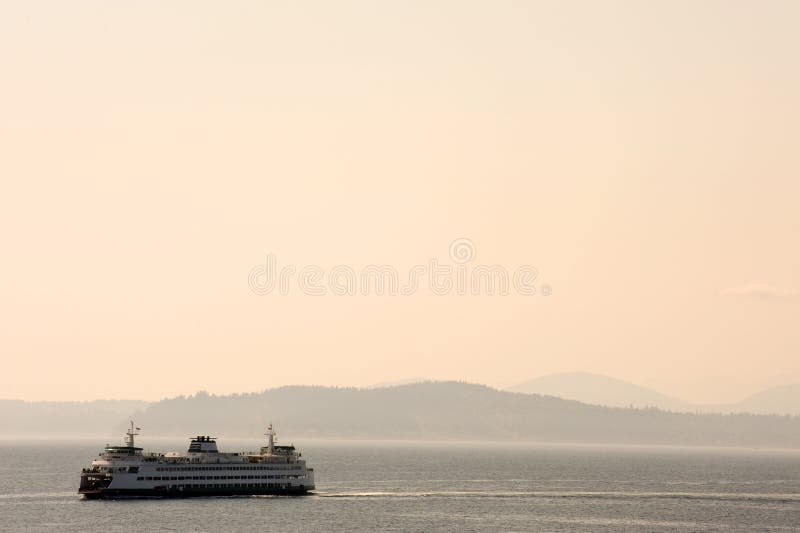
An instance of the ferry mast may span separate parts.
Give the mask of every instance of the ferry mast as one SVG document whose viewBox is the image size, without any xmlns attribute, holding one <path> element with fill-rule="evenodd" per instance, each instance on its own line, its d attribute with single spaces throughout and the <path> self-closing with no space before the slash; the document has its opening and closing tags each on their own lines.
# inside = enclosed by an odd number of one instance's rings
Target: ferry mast
<svg viewBox="0 0 800 533">
<path fill-rule="evenodd" d="M 130 419 L 130 426 L 126 433 L 125 443 L 127 447 L 134 448 L 135 442 L 133 437 L 140 434 L 135 431 L 142 429 L 134 426 L 134 421 Z"/>
<path fill-rule="evenodd" d="M 270 455 L 274 455 L 275 448 L 274 445 L 274 438 L 276 434 L 273 427 L 272 423 L 270 423 L 265 434 L 268 438 L 268 452 Z"/>
</svg>

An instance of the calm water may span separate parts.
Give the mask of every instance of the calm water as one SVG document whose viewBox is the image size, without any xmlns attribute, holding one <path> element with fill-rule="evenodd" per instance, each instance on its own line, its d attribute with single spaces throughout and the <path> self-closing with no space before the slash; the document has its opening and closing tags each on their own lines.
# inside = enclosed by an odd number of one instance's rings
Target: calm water
<svg viewBox="0 0 800 533">
<path fill-rule="evenodd" d="M 317 495 L 305 497 L 253 497 L 165 500 L 87 501 L 76 495 L 79 470 L 103 447 L 104 441 L 34 442 L 0 440 L 0 530 L 51 531 L 125 531 L 129 530 L 210 531 L 278 530 L 283 531 L 431 531 L 435 530 L 486 531 L 800 531 L 800 453 L 757 450 L 735 450 L 519 445 L 296 442 L 317 472 Z M 183 441 L 156 441 L 140 437 L 139 444 L 149 449 L 184 449 Z M 220 439 L 223 452 L 257 448 L 261 443 Z"/>
</svg>

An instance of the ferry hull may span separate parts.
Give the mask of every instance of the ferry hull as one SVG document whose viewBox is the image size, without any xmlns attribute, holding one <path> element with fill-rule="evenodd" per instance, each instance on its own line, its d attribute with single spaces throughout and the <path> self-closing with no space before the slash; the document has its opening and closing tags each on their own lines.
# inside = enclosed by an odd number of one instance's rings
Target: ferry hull
<svg viewBox="0 0 800 533">
<path fill-rule="evenodd" d="M 300 486 L 284 488 L 269 487 L 213 488 L 197 488 L 169 489 L 165 488 L 145 489 L 115 489 L 109 488 L 80 490 L 79 492 L 85 499 L 114 499 L 137 498 L 177 498 L 200 497 L 243 496 L 255 496 L 259 495 L 272 496 L 299 496 L 308 495 L 310 490 L 315 490 L 313 486 L 309 487 Z"/>
</svg>

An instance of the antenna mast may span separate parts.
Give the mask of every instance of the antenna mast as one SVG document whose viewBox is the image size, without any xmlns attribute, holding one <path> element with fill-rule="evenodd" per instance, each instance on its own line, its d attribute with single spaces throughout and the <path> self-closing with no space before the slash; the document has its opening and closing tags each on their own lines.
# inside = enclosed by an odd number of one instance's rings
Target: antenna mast
<svg viewBox="0 0 800 533">
<path fill-rule="evenodd" d="M 270 423 L 265 434 L 268 438 L 268 452 L 270 455 L 274 454 L 274 440 L 275 434 L 272 423 Z"/>
<path fill-rule="evenodd" d="M 126 433 L 126 446 L 133 448 L 134 446 L 134 436 L 140 434 L 135 431 L 141 429 L 133 426 L 135 425 L 132 419 L 130 422 L 130 427 Z"/>
</svg>

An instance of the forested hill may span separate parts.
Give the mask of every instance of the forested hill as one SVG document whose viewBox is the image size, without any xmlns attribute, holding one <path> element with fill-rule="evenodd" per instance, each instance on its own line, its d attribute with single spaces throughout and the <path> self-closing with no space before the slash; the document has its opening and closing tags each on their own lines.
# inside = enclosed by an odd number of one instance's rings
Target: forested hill
<svg viewBox="0 0 800 533">
<path fill-rule="evenodd" d="M 391 387 L 367 389 L 296 386 L 271 389 L 259 393 L 216 396 L 203 393 L 153 403 L 136 415 L 136 422 L 150 435 L 174 435 L 207 434 L 248 437 L 260 436 L 271 421 L 286 438 L 314 437 L 335 438 L 481 440 L 653 444 L 767 446 L 800 448 L 800 417 L 741 414 L 732 415 L 675 413 L 652 409 L 617 408 L 594 406 L 554 397 L 506 392 L 479 385 L 456 382 L 427 382 Z"/>
</svg>

